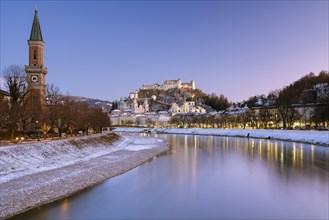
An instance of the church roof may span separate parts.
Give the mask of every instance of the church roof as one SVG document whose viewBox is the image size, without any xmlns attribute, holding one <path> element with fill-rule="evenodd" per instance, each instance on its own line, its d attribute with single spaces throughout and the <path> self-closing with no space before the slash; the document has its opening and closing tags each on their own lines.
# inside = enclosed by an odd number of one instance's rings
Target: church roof
<svg viewBox="0 0 329 220">
<path fill-rule="evenodd" d="M 29 40 L 34 41 L 43 41 L 40 25 L 38 17 L 38 11 L 36 7 L 35 12 L 34 18 L 31 31 L 30 38 Z"/>
</svg>

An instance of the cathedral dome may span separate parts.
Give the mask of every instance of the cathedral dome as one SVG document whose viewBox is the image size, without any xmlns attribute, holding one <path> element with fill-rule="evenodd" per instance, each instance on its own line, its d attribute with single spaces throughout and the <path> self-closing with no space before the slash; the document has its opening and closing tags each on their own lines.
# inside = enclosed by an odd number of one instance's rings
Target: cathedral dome
<svg viewBox="0 0 329 220">
<path fill-rule="evenodd" d="M 118 102 L 118 107 L 122 107 L 126 106 L 126 103 L 125 102 L 121 100 L 121 101 Z"/>
</svg>

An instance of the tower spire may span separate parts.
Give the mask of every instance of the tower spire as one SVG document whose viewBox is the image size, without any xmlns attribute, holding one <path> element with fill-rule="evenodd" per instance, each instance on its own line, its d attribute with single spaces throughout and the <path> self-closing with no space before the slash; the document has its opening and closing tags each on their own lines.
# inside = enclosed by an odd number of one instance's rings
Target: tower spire
<svg viewBox="0 0 329 220">
<path fill-rule="evenodd" d="M 38 17 L 38 12 L 37 5 L 35 5 L 35 13 L 33 22 L 30 36 L 30 40 L 33 41 L 43 41 L 41 30 L 41 29 Z"/>
<path fill-rule="evenodd" d="M 46 91 L 46 79 L 47 69 L 44 65 L 44 42 L 42 37 L 40 25 L 38 17 L 38 10 L 35 4 L 35 11 L 30 37 L 28 41 L 29 49 L 29 64 L 25 66 L 25 72 L 27 73 L 28 85 L 28 98 L 30 101 L 32 111 L 35 117 L 39 117 L 41 112 L 45 109 Z"/>
</svg>

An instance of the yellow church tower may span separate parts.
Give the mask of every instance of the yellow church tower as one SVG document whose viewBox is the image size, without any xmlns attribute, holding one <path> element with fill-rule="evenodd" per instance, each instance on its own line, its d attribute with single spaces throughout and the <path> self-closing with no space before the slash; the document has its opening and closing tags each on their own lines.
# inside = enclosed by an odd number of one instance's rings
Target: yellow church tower
<svg viewBox="0 0 329 220">
<path fill-rule="evenodd" d="M 38 15 L 38 11 L 36 7 L 30 37 L 28 41 L 29 49 L 29 65 L 24 67 L 27 74 L 28 82 L 28 91 L 29 89 L 28 97 L 31 102 L 31 105 L 33 112 L 40 112 L 44 109 L 46 102 L 46 79 L 47 69 L 44 65 L 44 42 L 42 36 Z"/>
</svg>

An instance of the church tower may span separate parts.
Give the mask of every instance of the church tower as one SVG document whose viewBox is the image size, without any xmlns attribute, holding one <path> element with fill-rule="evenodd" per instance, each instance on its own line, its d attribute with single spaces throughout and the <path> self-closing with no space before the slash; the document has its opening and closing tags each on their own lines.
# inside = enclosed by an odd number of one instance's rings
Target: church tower
<svg viewBox="0 0 329 220">
<path fill-rule="evenodd" d="M 42 36 L 38 15 L 38 11 L 36 7 L 30 37 L 28 41 L 29 49 L 29 65 L 24 67 L 27 74 L 28 82 L 28 90 L 29 88 L 28 98 L 30 99 L 33 112 L 41 112 L 44 108 L 46 102 L 45 97 L 46 99 L 46 79 L 47 69 L 44 65 L 44 42 Z"/>
</svg>

